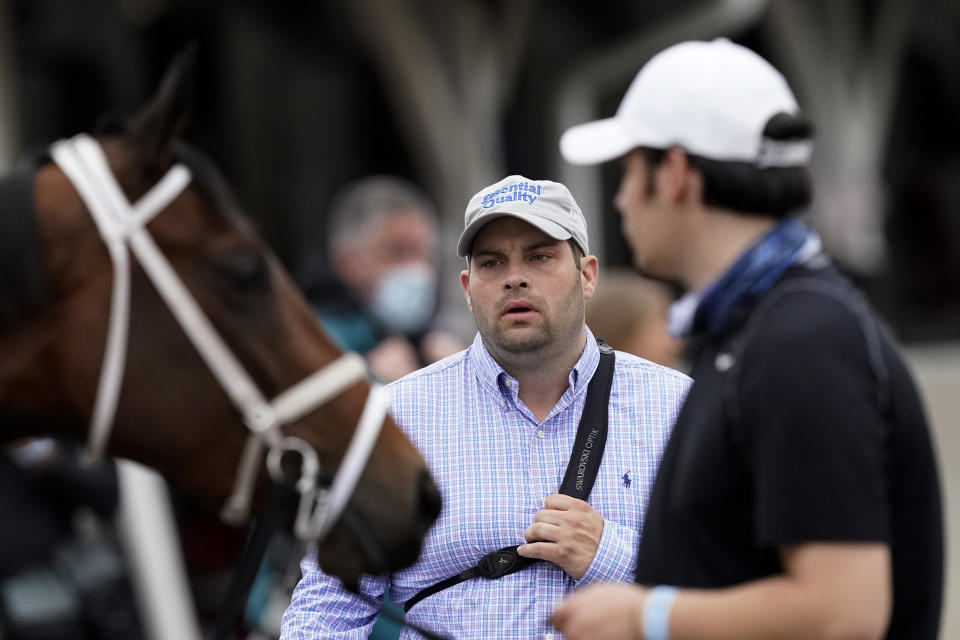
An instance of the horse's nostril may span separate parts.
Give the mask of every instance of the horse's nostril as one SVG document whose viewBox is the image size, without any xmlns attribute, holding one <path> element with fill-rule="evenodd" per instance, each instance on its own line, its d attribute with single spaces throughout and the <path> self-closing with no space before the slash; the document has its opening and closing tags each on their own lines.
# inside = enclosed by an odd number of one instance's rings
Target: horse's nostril
<svg viewBox="0 0 960 640">
<path fill-rule="evenodd" d="M 423 471 L 420 476 L 420 515 L 422 519 L 428 526 L 434 522 L 438 516 L 440 512 L 442 504 L 440 493 L 431 476 L 427 471 Z"/>
</svg>

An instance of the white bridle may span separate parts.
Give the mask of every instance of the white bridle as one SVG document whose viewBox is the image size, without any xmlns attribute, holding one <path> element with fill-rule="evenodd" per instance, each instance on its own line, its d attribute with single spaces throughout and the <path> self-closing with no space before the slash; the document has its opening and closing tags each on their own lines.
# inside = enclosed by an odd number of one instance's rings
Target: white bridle
<svg viewBox="0 0 960 640">
<path fill-rule="evenodd" d="M 177 163 L 136 204 L 129 203 L 113 175 L 100 144 L 90 136 L 82 134 L 53 144 L 51 157 L 71 181 L 90 212 L 112 259 L 114 271 L 109 328 L 87 445 L 87 456 L 95 460 L 103 456 L 117 409 L 126 356 L 130 308 L 130 263 L 128 251 L 133 253 L 179 323 L 239 412 L 251 432 L 239 466 L 233 493 L 222 510 L 222 518 L 235 524 L 246 520 L 264 447 L 268 445 L 267 467 L 275 482 L 285 482 L 281 461 L 284 452 L 297 452 L 303 460 L 296 488 L 301 497 L 293 532 L 301 539 L 320 542 L 336 522 L 353 493 L 375 443 L 387 412 L 386 392 L 381 385 L 373 384 L 348 448 L 329 488 L 318 486 L 319 460 L 313 447 L 300 438 L 282 435 L 281 425 L 292 423 L 366 377 L 366 364 L 358 354 L 348 353 L 268 401 L 214 328 L 149 234 L 145 225 L 184 191 L 192 178 L 188 167 Z"/>
</svg>

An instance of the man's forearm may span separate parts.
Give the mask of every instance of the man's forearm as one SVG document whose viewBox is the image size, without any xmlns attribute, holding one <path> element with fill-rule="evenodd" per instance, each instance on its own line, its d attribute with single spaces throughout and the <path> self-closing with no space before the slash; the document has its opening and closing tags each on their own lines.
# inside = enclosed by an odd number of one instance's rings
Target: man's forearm
<svg viewBox="0 0 960 640">
<path fill-rule="evenodd" d="M 784 550 L 782 554 L 789 573 L 719 590 L 683 590 L 678 593 L 671 610 L 669 627 L 671 640 L 704 639 L 724 640 L 728 638 L 740 640 L 779 638 L 789 639 L 832 638 L 882 638 L 887 626 L 891 604 L 889 553 L 884 545 L 815 544 Z"/>
<path fill-rule="evenodd" d="M 835 607 L 817 597 L 797 591 L 788 578 L 777 577 L 757 581 L 722 590 L 710 591 L 686 590 L 679 592 L 671 611 L 669 627 L 671 640 L 720 640 L 783 639 L 882 638 L 885 624 L 872 624 Z"/>
<path fill-rule="evenodd" d="M 722 589 L 708 590 L 682 589 L 674 592 L 662 591 L 652 599 L 650 587 L 620 584 L 598 584 L 579 590 L 556 608 L 553 624 L 571 640 L 631 640 L 645 637 L 649 640 L 709 640 L 882 638 L 891 612 L 891 574 L 889 549 L 883 544 L 835 544 L 817 543 L 782 549 L 785 574 Z"/>
</svg>

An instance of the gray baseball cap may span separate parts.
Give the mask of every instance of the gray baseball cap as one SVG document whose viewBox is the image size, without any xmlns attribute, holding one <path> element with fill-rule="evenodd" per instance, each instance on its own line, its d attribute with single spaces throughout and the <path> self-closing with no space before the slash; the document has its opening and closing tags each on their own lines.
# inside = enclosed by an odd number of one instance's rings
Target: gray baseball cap
<svg viewBox="0 0 960 640">
<path fill-rule="evenodd" d="M 470 199 L 465 211 L 465 227 L 458 242 L 457 251 L 459 256 L 467 256 L 470 251 L 474 237 L 483 226 L 494 219 L 506 216 L 516 217 L 536 227 L 548 235 L 558 240 L 573 239 L 585 253 L 589 254 L 588 237 L 584 216 L 568 189 L 563 184 L 547 180 L 532 180 L 520 175 L 511 175 L 481 190 Z"/>
</svg>

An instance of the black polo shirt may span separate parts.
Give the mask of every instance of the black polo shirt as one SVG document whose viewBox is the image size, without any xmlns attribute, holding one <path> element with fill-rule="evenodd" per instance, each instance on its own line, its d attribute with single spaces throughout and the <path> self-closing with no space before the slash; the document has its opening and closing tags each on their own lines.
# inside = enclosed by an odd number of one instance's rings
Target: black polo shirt
<svg viewBox="0 0 960 640">
<path fill-rule="evenodd" d="M 893 614 L 887 638 L 936 638 L 942 597 L 943 545 L 939 484 L 928 426 L 914 384 L 892 342 L 858 292 L 830 265 L 794 266 L 740 318 L 733 319 L 719 336 L 702 341 L 692 373 L 694 384 L 683 407 L 658 472 L 640 546 L 636 578 L 638 583 L 698 588 L 721 588 L 782 573 L 777 547 L 808 542 L 881 542 L 890 545 L 893 561 Z"/>
</svg>

